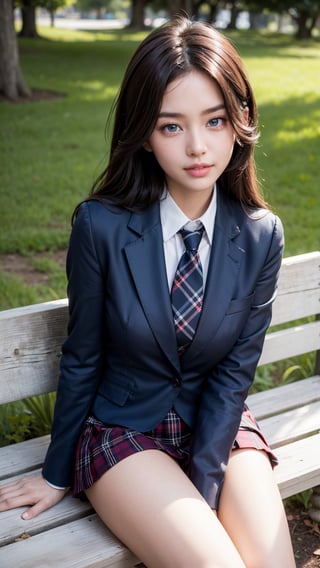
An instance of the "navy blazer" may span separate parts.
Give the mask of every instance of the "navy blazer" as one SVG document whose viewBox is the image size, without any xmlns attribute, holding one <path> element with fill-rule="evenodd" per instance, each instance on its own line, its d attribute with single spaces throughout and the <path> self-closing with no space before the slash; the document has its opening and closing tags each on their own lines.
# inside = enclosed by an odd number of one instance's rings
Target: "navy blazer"
<svg viewBox="0 0 320 568">
<path fill-rule="evenodd" d="M 105 423 L 122 425 L 142 431 L 153 429 L 172 407 L 194 431 L 191 470 L 191 479 L 211 506 L 216 509 L 230 451 L 238 429 L 245 399 L 252 383 L 271 315 L 271 304 L 274 299 L 283 245 L 283 232 L 280 220 L 268 210 L 245 211 L 240 204 L 218 191 L 216 220 L 202 312 L 194 340 L 183 356 L 178 356 L 164 257 L 162 232 L 158 202 L 143 213 L 133 213 L 95 201 L 86 202 L 81 205 L 72 231 L 67 260 L 68 290 L 70 315 L 68 337 L 63 346 L 55 416 L 52 431 L 52 437 L 43 468 L 43 475 L 48 481 L 59 486 L 72 485 L 75 447 L 85 419 L 91 413 Z"/>
</svg>

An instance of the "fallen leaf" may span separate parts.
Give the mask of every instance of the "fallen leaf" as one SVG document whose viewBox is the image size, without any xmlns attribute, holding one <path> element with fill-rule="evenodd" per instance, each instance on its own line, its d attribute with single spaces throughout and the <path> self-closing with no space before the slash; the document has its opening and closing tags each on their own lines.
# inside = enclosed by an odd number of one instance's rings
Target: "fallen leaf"
<svg viewBox="0 0 320 568">
<path fill-rule="evenodd" d="M 15 539 L 15 543 L 16 542 L 30 538 L 30 534 L 29 534 L 25 532 L 20 535 L 20 536 Z"/>
<path fill-rule="evenodd" d="M 304 524 L 314 532 L 320 535 L 320 529 L 319 525 L 316 521 L 312 521 L 308 519 L 305 519 L 304 522 Z"/>
</svg>

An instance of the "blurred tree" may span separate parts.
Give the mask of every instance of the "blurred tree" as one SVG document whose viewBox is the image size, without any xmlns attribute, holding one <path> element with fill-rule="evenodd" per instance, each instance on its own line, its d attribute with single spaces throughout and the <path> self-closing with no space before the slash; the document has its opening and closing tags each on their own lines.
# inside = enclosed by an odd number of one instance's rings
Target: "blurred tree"
<svg viewBox="0 0 320 568">
<path fill-rule="evenodd" d="M 17 41 L 14 25 L 13 7 L 12 0 L 2 0 L 0 15 L 0 92 L 7 98 L 11 100 L 16 100 L 21 96 L 27 97 L 31 96 L 31 92 L 24 80 L 22 74 L 20 67 L 19 56 Z"/>
<path fill-rule="evenodd" d="M 188 14 L 192 16 L 194 12 L 194 2 L 191 0 L 168 0 L 167 3 L 167 8 L 169 16 L 172 17 L 179 13 L 183 12 Z"/>
<path fill-rule="evenodd" d="M 146 26 L 144 26 L 145 13 L 145 9 L 148 3 L 148 0 L 131 0 L 131 15 L 130 22 L 128 27 L 134 29 L 142 29 Z"/>
<path fill-rule="evenodd" d="M 199 18 L 200 12 L 201 7 L 207 6 L 208 10 L 208 16 L 207 18 L 210 23 L 214 23 L 216 20 L 219 8 L 224 7 L 225 3 L 218 0 L 192 0 L 192 5 L 191 9 L 192 11 L 192 15 L 197 19 Z"/>
<path fill-rule="evenodd" d="M 245 2 L 249 10 L 259 11 L 261 13 L 265 8 L 275 13 L 282 14 L 289 14 L 296 24 L 297 28 L 296 37 L 299 39 L 307 39 L 311 38 L 313 30 L 315 27 L 320 16 L 320 0 L 255 0 L 257 1 L 251 0 Z"/>
<path fill-rule="evenodd" d="M 21 9 L 22 25 L 19 35 L 23 37 L 38 38 L 39 36 L 36 25 L 36 8 L 39 4 L 39 0 L 16 0 L 15 5 Z"/>
<path fill-rule="evenodd" d="M 19 35 L 23 37 L 34 38 L 38 38 L 39 36 L 37 29 L 36 22 L 36 8 L 39 7 L 46 8 L 49 12 L 52 26 L 54 22 L 54 15 L 57 9 L 72 3 L 72 0 L 14 0 L 15 7 L 19 7 L 21 11 L 22 21 L 22 27 L 19 33 Z"/>
<path fill-rule="evenodd" d="M 294 2 L 289 8 L 289 13 L 295 22 L 297 26 L 297 30 L 296 37 L 299 39 L 308 39 L 312 37 L 313 30 L 316 26 L 318 20 L 320 16 L 320 4 L 319 0 L 304 0 L 306 1 Z"/>
<path fill-rule="evenodd" d="M 238 16 L 240 13 L 244 8 L 243 2 L 236 0 L 232 0 L 234 1 L 226 2 L 226 8 L 230 9 L 230 21 L 227 27 L 229 29 L 236 29 L 237 25 L 237 20 Z"/>
<path fill-rule="evenodd" d="M 64 6 L 73 4 L 75 2 L 72 0 L 43 0 L 43 4 L 42 4 L 48 11 L 50 16 L 51 24 L 52 28 L 54 25 L 54 20 L 56 11 L 60 8 L 64 7 Z"/>
<path fill-rule="evenodd" d="M 109 9 L 110 4 L 110 0 L 77 0 L 76 4 L 76 8 L 82 12 L 87 13 L 94 11 L 97 19 L 101 19 L 106 11 Z"/>
</svg>

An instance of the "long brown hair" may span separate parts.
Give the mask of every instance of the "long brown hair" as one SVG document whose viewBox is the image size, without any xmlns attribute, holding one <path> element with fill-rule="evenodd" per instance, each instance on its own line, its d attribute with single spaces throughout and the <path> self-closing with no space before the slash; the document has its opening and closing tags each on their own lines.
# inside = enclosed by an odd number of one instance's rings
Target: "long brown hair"
<svg viewBox="0 0 320 568">
<path fill-rule="evenodd" d="M 259 135 L 257 129 L 257 111 L 254 96 L 241 59 L 233 45 L 224 35 L 205 23 L 190 20 L 186 17 L 179 17 L 153 31 L 139 46 L 128 65 L 115 105 L 115 116 L 109 162 L 107 167 L 94 183 L 91 193 L 92 199 L 105 199 L 114 204 L 136 211 L 141 211 L 160 199 L 164 188 L 164 174 L 153 154 L 144 150 L 144 144 L 149 138 L 155 126 L 161 106 L 163 96 L 168 84 L 183 74 L 196 70 L 204 72 L 216 82 L 220 89 L 225 103 L 227 113 L 235 132 L 236 140 L 232 157 L 226 169 L 218 181 L 220 188 L 232 198 L 238 200 L 246 207 L 267 207 L 260 193 L 256 175 L 253 153 Z M 249 121 L 244 122 L 244 108 L 248 109 Z"/>
</svg>

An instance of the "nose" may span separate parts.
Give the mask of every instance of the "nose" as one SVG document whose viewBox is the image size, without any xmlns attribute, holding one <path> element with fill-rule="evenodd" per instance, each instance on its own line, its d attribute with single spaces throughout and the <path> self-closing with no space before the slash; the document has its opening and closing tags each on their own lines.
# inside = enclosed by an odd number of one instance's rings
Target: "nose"
<svg viewBox="0 0 320 568">
<path fill-rule="evenodd" d="M 187 139 L 186 148 L 186 152 L 188 156 L 199 156 L 205 154 L 207 150 L 205 140 L 203 134 L 197 129 L 193 129 L 189 134 Z"/>
</svg>

